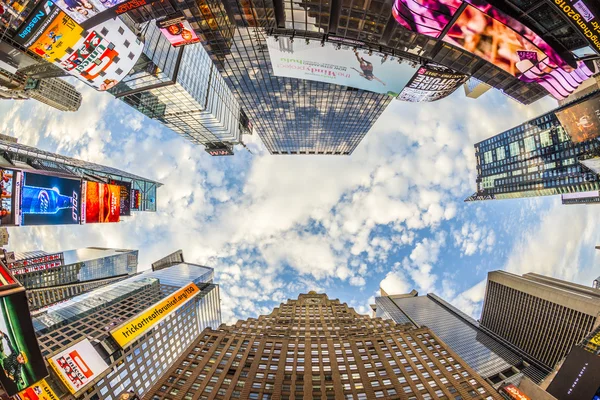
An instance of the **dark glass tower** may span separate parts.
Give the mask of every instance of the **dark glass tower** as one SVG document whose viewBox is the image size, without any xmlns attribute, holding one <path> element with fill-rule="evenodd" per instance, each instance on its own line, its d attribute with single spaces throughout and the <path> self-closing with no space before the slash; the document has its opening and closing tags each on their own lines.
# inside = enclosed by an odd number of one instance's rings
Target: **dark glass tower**
<svg viewBox="0 0 600 400">
<path fill-rule="evenodd" d="M 483 141 L 474 145 L 477 164 L 477 192 L 464 201 L 468 201 L 515 198 L 597 191 L 600 189 L 600 180 L 594 166 L 600 149 L 600 142 L 597 137 L 600 132 L 600 124 L 593 125 L 593 121 L 599 119 L 593 109 L 597 109 L 600 102 L 600 95 L 596 92 L 565 106 L 561 107 Z M 577 121 L 570 125 L 563 125 L 559 119 L 561 112 L 578 116 Z M 574 136 L 584 124 L 587 130 L 591 130 L 592 136 Z M 579 120 L 585 116 L 586 120 Z"/>
</svg>

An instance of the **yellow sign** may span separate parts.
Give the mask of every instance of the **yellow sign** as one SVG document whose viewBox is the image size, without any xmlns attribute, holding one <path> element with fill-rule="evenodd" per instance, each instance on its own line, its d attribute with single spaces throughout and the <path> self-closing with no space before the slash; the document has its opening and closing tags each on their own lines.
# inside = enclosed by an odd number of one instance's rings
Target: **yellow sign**
<svg viewBox="0 0 600 400">
<path fill-rule="evenodd" d="M 50 387 L 44 378 L 33 385 L 22 391 L 18 393 L 18 398 L 22 400 L 61 400 Z"/>
<path fill-rule="evenodd" d="M 74 48 L 76 43 L 80 40 L 83 29 L 73 20 L 67 15 L 61 11 L 52 23 L 29 48 L 45 59 L 50 62 L 60 59 L 67 54 L 67 49 Z"/>
<path fill-rule="evenodd" d="M 121 325 L 110 333 L 119 345 L 124 348 L 138 337 L 143 334 L 149 329 L 173 312 L 185 304 L 197 294 L 201 290 L 193 283 L 189 284 L 153 306 L 147 309 L 129 321 Z"/>
<path fill-rule="evenodd" d="M 589 342 L 595 345 L 600 346 L 600 333 L 598 333 L 590 339 Z"/>
</svg>

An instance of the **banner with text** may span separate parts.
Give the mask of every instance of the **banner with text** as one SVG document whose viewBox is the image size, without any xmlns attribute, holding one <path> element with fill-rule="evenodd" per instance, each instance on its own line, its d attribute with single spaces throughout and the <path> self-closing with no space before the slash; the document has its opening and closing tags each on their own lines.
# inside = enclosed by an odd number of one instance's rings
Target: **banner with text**
<svg viewBox="0 0 600 400">
<path fill-rule="evenodd" d="M 422 66 L 418 70 L 402 91 L 398 99 L 410 102 L 432 102 L 446 97 L 451 94 L 469 78 L 464 74 L 447 71 L 441 68 Z"/>
<path fill-rule="evenodd" d="M 30 387 L 23 391 L 18 393 L 18 400 L 60 400 L 60 398 L 52 389 L 48 384 L 44 378 Z"/>
</svg>

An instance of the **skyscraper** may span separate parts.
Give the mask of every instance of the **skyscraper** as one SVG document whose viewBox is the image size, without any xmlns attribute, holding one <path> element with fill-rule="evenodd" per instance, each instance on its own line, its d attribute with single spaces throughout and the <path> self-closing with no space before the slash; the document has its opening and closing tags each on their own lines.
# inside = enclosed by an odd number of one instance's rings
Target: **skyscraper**
<svg viewBox="0 0 600 400">
<path fill-rule="evenodd" d="M 129 12 L 129 16 L 139 23 L 182 11 L 195 32 L 205 39 L 202 43 L 215 62 L 224 79 L 232 90 L 270 153 L 275 154 L 351 154 L 393 98 L 386 94 L 359 89 L 351 85 L 337 85 L 320 81 L 285 77 L 275 73 L 268 43 L 271 38 L 299 48 L 306 42 L 308 47 L 325 48 L 331 58 L 330 64 L 340 64 L 341 59 L 346 58 L 348 65 L 359 68 L 353 49 L 367 54 L 376 76 L 377 70 L 401 62 L 414 65 L 434 63 L 474 77 L 498 89 L 521 102 L 528 104 L 541 98 L 547 94 L 537 83 L 528 83 L 465 50 L 435 38 L 407 30 L 392 17 L 393 2 L 343 3 L 304 2 L 300 5 L 290 1 L 258 2 L 249 0 L 240 2 L 227 0 L 187 3 L 155 2 Z"/>
<path fill-rule="evenodd" d="M 95 248 L 83 248 L 54 253 L 48 253 L 44 251 L 35 251 L 10 254 L 10 260 L 7 265 L 11 272 L 27 290 L 27 296 L 30 303 L 30 309 L 34 310 L 64 301 L 74 296 L 125 278 L 137 272 L 138 258 L 138 250 Z"/>
<path fill-rule="evenodd" d="M 25 85 L 24 90 L 29 97 L 62 111 L 77 111 L 81 104 L 82 98 L 81 94 L 77 91 L 73 85 L 59 78 L 50 78 L 48 79 L 28 79 Z"/>
<path fill-rule="evenodd" d="M 469 201 L 526 197 L 596 191 L 600 189 L 599 171 L 595 171 L 600 147 L 600 142 L 597 138 L 600 133 L 600 118 L 595 110 L 600 109 L 600 93 L 596 92 L 574 102 L 556 109 L 474 145 L 477 164 L 477 192 L 464 201 Z"/>
<path fill-rule="evenodd" d="M 484 331 L 509 343 L 519 351 L 524 353 L 539 366 L 551 371 L 557 362 L 566 356 L 572 346 L 578 343 L 600 323 L 600 290 L 532 273 L 521 276 L 502 271 L 489 272 L 480 326 Z"/>
<path fill-rule="evenodd" d="M 63 303 L 55 305 L 34 316 L 33 323 L 43 356 L 47 359 L 54 373 L 46 379 L 58 398 L 77 398 L 89 400 L 116 400 L 123 393 L 133 392 L 141 396 L 163 376 L 164 372 L 189 344 L 207 327 L 217 327 L 221 324 L 219 289 L 213 282 L 213 269 L 193 264 L 179 264 L 160 271 L 148 271 L 75 297 Z M 73 350 L 78 351 L 80 359 L 73 366 L 85 363 L 90 367 L 75 380 L 68 377 L 76 373 L 59 359 Z"/>
<path fill-rule="evenodd" d="M 427 328 L 416 328 L 358 314 L 351 308 L 322 294 L 310 292 L 280 305 L 269 314 L 240 321 L 233 325 L 203 330 L 143 399 L 233 399 L 369 399 L 380 398 L 393 399 L 432 399 L 447 398 L 500 399 L 499 395 L 461 359 Z"/>
<path fill-rule="evenodd" d="M 431 292 L 425 296 L 418 296 L 417 292 L 413 290 L 410 294 L 377 296 L 375 306 L 376 316 L 392 320 L 400 324 L 409 323 L 418 328 L 426 326 L 450 348 L 455 352 L 477 373 L 489 383 L 497 388 L 508 383 L 518 383 L 524 375 L 539 383 L 549 371 L 543 371 L 530 364 L 521 356 L 512 351 L 509 347 L 484 332 L 480 327 L 478 322 Z"/>
<path fill-rule="evenodd" d="M 143 53 L 130 73 L 111 91 L 115 96 L 152 119 L 157 120 L 194 143 L 204 145 L 209 153 L 220 150 L 232 154 L 233 145 L 240 143 L 243 130 L 248 129 L 247 122 L 236 99 L 202 46 L 171 47 L 171 43 L 154 22 L 150 22 L 144 31 L 145 40 Z M 246 127 L 242 126 L 245 119 Z"/>
</svg>

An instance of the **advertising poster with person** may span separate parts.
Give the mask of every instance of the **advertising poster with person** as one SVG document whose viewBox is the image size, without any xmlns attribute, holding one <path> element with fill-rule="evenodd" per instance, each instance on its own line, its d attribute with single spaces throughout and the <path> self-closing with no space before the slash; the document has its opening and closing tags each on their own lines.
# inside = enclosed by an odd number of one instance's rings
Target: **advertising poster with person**
<svg viewBox="0 0 600 400">
<path fill-rule="evenodd" d="M 600 96 L 595 97 L 569 107 L 555 113 L 563 128 L 570 137 L 573 142 L 578 143 L 597 138 L 600 134 Z"/>
<path fill-rule="evenodd" d="M 177 13 L 168 16 L 163 20 L 157 21 L 157 25 L 160 29 L 161 33 L 169 40 L 173 47 L 178 47 L 199 42 L 200 40 L 189 23 L 181 13 Z"/>
<path fill-rule="evenodd" d="M 49 375 L 48 374 L 34 331 L 29 311 L 25 289 L 15 291 L 0 292 L 0 366 L 0 382 L 9 396 L 13 396 L 29 387 Z"/>
<path fill-rule="evenodd" d="M 0 169 L 0 188 L 1 192 L 0 205 L 0 225 L 4 226 L 9 225 L 15 225 L 17 217 L 19 214 L 18 195 L 20 188 L 20 182 L 21 172 L 12 170 Z"/>
<path fill-rule="evenodd" d="M 67 49 L 71 48 L 80 38 L 83 30 L 80 26 L 63 12 L 59 12 L 57 17 L 29 47 L 33 51 L 51 63 L 63 57 L 67 54 Z"/>
<path fill-rule="evenodd" d="M 368 51 L 351 48 L 344 46 L 338 50 L 333 43 L 325 43 L 324 47 L 319 40 L 308 43 L 298 40 L 293 42 L 288 38 L 280 38 L 268 37 L 267 42 L 270 59 L 275 76 L 295 78 L 335 84 L 352 87 L 373 92 L 395 96 L 399 94 L 415 72 L 417 67 L 412 67 L 405 63 L 401 64 L 384 59 L 380 56 L 370 55 Z"/>
<path fill-rule="evenodd" d="M 20 208 L 22 221 L 22 225 L 43 225 L 76 224 L 80 223 L 81 191 L 81 181 L 77 179 L 73 179 L 27 172 L 23 172 L 23 179 Z"/>
<path fill-rule="evenodd" d="M 84 216 L 82 223 L 104 223 L 119 222 L 120 218 L 120 194 L 121 190 L 120 186 L 88 181 L 84 181 L 82 192 L 84 198 L 84 202 L 82 212 Z"/>
</svg>

